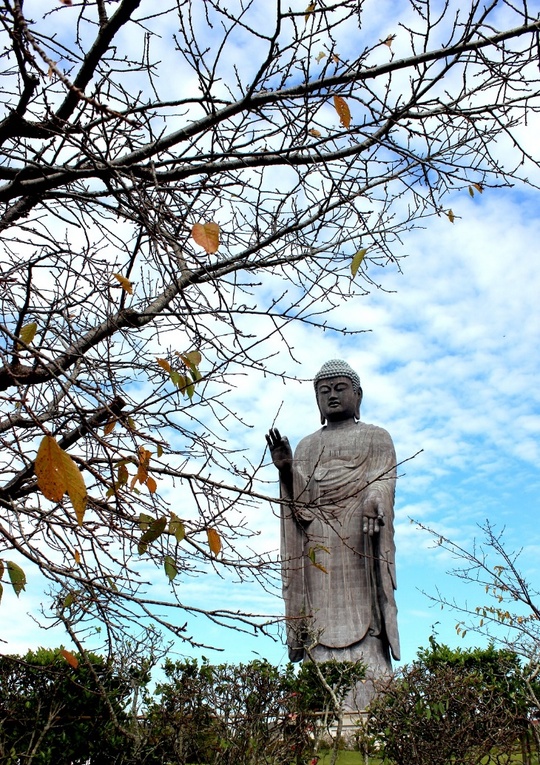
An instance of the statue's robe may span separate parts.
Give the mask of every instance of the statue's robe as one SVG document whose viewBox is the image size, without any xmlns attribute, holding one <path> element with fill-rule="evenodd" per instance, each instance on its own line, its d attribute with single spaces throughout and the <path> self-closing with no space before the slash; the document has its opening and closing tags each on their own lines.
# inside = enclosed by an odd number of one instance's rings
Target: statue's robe
<svg viewBox="0 0 540 765">
<path fill-rule="evenodd" d="M 349 421 L 334 429 L 324 428 L 302 440 L 295 451 L 293 463 L 293 497 L 282 485 L 282 497 L 291 501 L 282 505 L 281 544 L 283 591 L 286 609 L 289 656 L 293 662 L 305 658 L 305 645 L 317 643 L 318 661 L 332 657 L 353 660 L 363 658 L 379 675 L 383 666 L 390 668 L 390 651 L 395 659 L 400 659 L 394 591 L 396 587 L 393 511 L 396 474 L 395 450 L 389 434 L 381 428 L 360 422 Z M 367 498 L 377 497 L 384 514 L 384 526 L 372 537 L 362 534 L 362 507 Z M 368 656 L 376 643 L 374 659 Z"/>
</svg>

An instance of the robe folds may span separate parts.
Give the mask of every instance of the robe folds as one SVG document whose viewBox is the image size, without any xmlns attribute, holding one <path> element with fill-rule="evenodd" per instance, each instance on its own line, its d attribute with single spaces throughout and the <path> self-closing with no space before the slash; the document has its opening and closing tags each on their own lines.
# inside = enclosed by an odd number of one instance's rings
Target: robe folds
<svg viewBox="0 0 540 765">
<path fill-rule="evenodd" d="M 281 523 L 281 549 L 283 592 L 286 608 L 288 653 L 292 662 L 305 658 L 304 645 L 316 645 L 338 656 L 340 650 L 366 642 L 380 642 L 386 654 L 400 659 L 397 624 L 394 529 L 394 501 L 396 474 L 395 450 L 389 434 L 381 428 L 360 422 L 346 421 L 342 426 L 329 429 L 325 427 L 302 440 L 295 451 L 293 463 L 293 496 L 282 483 L 282 498 L 290 501 L 282 504 Z M 384 513 L 384 526 L 371 537 L 362 533 L 363 504 L 375 497 Z"/>
</svg>

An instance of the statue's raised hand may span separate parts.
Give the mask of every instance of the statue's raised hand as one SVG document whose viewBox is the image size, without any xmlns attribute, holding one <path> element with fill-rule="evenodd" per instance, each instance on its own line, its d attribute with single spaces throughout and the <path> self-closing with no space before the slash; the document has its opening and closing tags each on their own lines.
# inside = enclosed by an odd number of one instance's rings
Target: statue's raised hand
<svg viewBox="0 0 540 765">
<path fill-rule="evenodd" d="M 282 436 L 277 428 L 271 428 L 266 437 L 266 439 L 273 462 L 277 469 L 282 473 L 291 473 L 293 457 L 292 450 L 287 437 Z"/>
</svg>

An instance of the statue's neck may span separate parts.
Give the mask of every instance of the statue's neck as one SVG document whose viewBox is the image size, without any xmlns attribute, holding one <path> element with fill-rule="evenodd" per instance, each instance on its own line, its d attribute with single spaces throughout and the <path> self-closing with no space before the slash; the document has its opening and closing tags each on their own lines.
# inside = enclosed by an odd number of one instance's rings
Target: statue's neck
<svg viewBox="0 0 540 765">
<path fill-rule="evenodd" d="M 354 418 L 346 418 L 348 419 L 333 421 L 327 421 L 325 426 L 323 427 L 323 431 L 331 431 L 348 429 L 356 427 L 357 423 Z"/>
</svg>

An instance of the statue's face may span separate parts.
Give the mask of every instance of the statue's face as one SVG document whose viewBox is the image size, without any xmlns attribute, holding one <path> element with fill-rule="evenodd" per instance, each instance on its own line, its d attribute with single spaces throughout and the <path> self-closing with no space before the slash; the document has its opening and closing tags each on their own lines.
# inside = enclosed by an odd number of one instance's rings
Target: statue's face
<svg viewBox="0 0 540 765">
<path fill-rule="evenodd" d="M 355 392 L 352 382 L 348 377 L 342 376 L 322 379 L 317 386 L 317 398 L 320 411 L 323 418 L 330 422 L 345 420 L 354 418 L 358 411 L 360 397 L 359 393 Z"/>
</svg>

